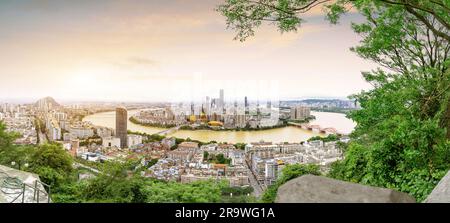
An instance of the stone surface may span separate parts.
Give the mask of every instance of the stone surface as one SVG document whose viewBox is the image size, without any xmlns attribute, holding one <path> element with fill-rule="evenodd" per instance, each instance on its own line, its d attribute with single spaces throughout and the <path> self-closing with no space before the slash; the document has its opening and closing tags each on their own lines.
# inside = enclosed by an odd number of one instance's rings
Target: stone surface
<svg viewBox="0 0 450 223">
<path fill-rule="evenodd" d="M 433 190 L 429 196 L 425 199 L 424 203 L 450 203 L 450 170 L 441 180 L 438 184 Z"/>
<path fill-rule="evenodd" d="M 10 168 L 6 166 L 0 165 L 0 203 L 38 203 L 45 203 L 49 202 L 47 193 L 44 187 L 40 182 L 39 176 L 33 173 L 22 171 L 16 169 Z M 12 179 L 16 179 L 20 182 L 22 186 L 12 186 L 7 182 L 11 182 Z M 35 182 L 39 182 L 36 185 Z M 39 193 L 36 192 L 39 190 Z M 34 187 L 37 186 L 37 188 Z"/>
<path fill-rule="evenodd" d="M 415 199 L 407 194 L 384 188 L 380 188 L 358 184 L 333 179 L 325 177 L 310 175 L 306 175 L 290 180 L 280 187 L 277 194 L 276 203 L 415 203 Z"/>
</svg>

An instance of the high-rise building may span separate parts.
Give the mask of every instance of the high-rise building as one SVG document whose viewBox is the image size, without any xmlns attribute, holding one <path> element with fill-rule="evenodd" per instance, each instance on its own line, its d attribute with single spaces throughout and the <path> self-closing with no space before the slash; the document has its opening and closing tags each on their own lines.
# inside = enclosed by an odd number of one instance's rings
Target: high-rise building
<svg viewBox="0 0 450 223">
<path fill-rule="evenodd" d="M 256 106 L 257 112 L 256 110 L 257 114 L 257 120 L 258 122 L 261 121 L 261 113 L 259 101 L 258 99 L 257 104 L 257 108 Z"/>
<path fill-rule="evenodd" d="M 265 166 L 265 177 L 268 185 L 270 185 L 275 181 L 277 180 L 278 174 L 278 163 L 274 160 L 268 160 L 270 161 L 266 161 Z"/>
<path fill-rule="evenodd" d="M 222 89 L 220 89 L 220 100 L 221 106 L 224 106 L 225 102 L 224 104 L 224 90 Z"/>
<path fill-rule="evenodd" d="M 67 119 L 67 114 L 62 112 L 58 112 L 54 114 L 54 115 L 58 122 L 59 121 L 63 121 Z"/>
<path fill-rule="evenodd" d="M 191 117 L 193 115 L 195 115 L 195 111 L 194 102 L 191 102 L 190 109 L 190 113 Z"/>
<path fill-rule="evenodd" d="M 204 109 L 206 111 L 204 111 L 207 116 L 211 115 L 210 114 L 211 106 L 210 97 L 208 96 L 206 96 L 206 99 Z"/>
<path fill-rule="evenodd" d="M 116 135 L 119 139 L 120 137 L 120 142 L 121 148 L 126 148 L 127 146 L 127 125 L 128 117 L 126 108 L 120 107 L 118 108 L 116 108 Z"/>
<path fill-rule="evenodd" d="M 138 135 L 128 135 L 128 147 L 130 147 L 140 144 L 142 144 L 142 140 L 143 140 L 142 136 Z"/>
<path fill-rule="evenodd" d="M 247 98 L 247 97 L 246 95 L 244 100 L 246 101 L 244 101 L 245 111 L 245 115 L 248 115 L 249 113 L 249 106 Z"/>
<path fill-rule="evenodd" d="M 306 118 L 310 117 L 310 108 L 305 106 L 296 106 L 291 108 L 291 119 L 296 120 L 302 119 L 306 119 Z"/>
<path fill-rule="evenodd" d="M 70 154 L 74 157 L 78 156 L 77 155 L 77 152 L 79 148 L 79 140 L 77 139 L 72 140 L 70 141 L 71 147 L 71 149 Z"/>
<path fill-rule="evenodd" d="M 246 116 L 244 115 L 238 115 L 240 114 L 236 115 L 236 127 L 239 128 L 245 128 L 246 126 Z"/>
</svg>

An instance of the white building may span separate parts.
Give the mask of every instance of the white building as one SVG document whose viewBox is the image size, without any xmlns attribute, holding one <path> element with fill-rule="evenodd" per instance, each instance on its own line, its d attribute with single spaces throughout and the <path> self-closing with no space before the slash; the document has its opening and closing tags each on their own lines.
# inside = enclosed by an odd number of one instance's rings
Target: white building
<svg viewBox="0 0 450 223">
<path fill-rule="evenodd" d="M 59 121 L 63 121 L 67 119 L 67 114 L 62 112 L 58 112 L 54 114 L 54 117 Z"/>
<path fill-rule="evenodd" d="M 238 150 L 231 152 L 230 156 L 231 160 L 231 165 L 235 166 L 238 165 L 243 165 L 245 161 L 245 155 L 244 151 L 236 151 Z"/>
<path fill-rule="evenodd" d="M 96 129 L 97 135 L 102 138 L 107 137 L 109 137 L 113 135 L 113 130 L 108 128 L 100 127 Z"/>
<path fill-rule="evenodd" d="M 115 147 L 120 148 L 120 138 L 114 137 L 110 137 L 112 136 L 108 137 L 102 138 L 102 143 L 103 147 Z"/>
<path fill-rule="evenodd" d="M 278 163 L 274 160 L 273 159 L 271 160 L 266 161 L 265 166 L 265 177 L 267 181 L 272 182 L 276 180 L 278 175 Z"/>
<path fill-rule="evenodd" d="M 130 147 L 137 145 L 142 144 L 142 136 L 138 135 L 127 135 L 128 139 L 127 146 Z"/>
<path fill-rule="evenodd" d="M 60 140 L 62 136 L 61 129 L 59 126 L 58 122 L 53 118 L 51 117 L 47 117 L 46 126 L 48 130 L 49 136 L 51 141 Z"/>
<path fill-rule="evenodd" d="M 165 138 L 160 142 L 167 148 L 172 148 L 176 143 L 176 142 L 175 138 L 171 137 L 172 138 Z"/>
<path fill-rule="evenodd" d="M 70 141 L 77 138 L 75 137 L 77 136 L 72 135 L 74 134 L 68 133 L 67 132 L 63 134 L 63 140 L 66 141 Z"/>
<path fill-rule="evenodd" d="M 93 129 L 81 127 L 71 127 L 69 131 L 72 134 L 76 137 L 82 139 L 91 137 L 95 134 L 94 133 Z"/>
</svg>

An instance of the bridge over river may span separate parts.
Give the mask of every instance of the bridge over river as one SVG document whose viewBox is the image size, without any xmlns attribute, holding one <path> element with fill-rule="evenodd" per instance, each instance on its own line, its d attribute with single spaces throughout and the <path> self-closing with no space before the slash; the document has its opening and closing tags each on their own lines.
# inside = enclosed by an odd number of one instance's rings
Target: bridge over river
<svg viewBox="0 0 450 223">
<path fill-rule="evenodd" d="M 338 132 L 335 128 L 331 127 L 322 128 L 321 126 L 317 125 L 313 125 L 306 123 L 302 123 L 288 122 L 288 124 L 294 126 L 307 130 L 315 132 L 320 133 L 326 134 L 345 135 L 345 134 Z"/>
<path fill-rule="evenodd" d="M 179 130 L 181 126 L 176 126 L 174 127 L 173 127 L 169 129 L 164 130 L 160 132 L 154 134 L 165 136 L 173 133 Z"/>
</svg>

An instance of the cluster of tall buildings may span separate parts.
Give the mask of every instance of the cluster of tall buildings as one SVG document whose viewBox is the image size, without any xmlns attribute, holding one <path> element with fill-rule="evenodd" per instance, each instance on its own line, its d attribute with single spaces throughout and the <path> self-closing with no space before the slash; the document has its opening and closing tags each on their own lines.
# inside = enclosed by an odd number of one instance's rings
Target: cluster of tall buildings
<svg viewBox="0 0 450 223">
<path fill-rule="evenodd" d="M 262 103 L 258 102 L 251 104 L 246 96 L 243 101 L 234 100 L 234 102 L 225 102 L 224 89 L 220 89 L 218 98 L 211 98 L 207 95 L 201 104 L 192 102 L 187 107 L 184 103 L 172 104 L 171 109 L 174 115 L 174 119 L 184 120 L 193 123 L 208 123 L 213 126 L 219 126 L 227 129 L 240 128 L 257 128 L 274 126 L 279 123 L 279 112 L 277 103 L 273 103 L 269 100 Z"/>
</svg>

